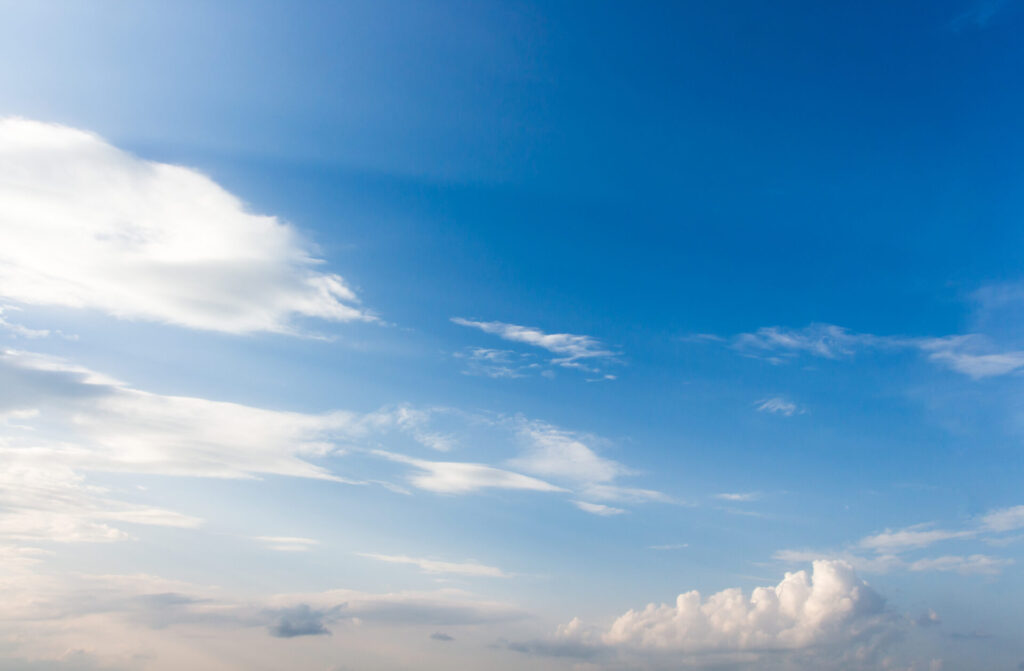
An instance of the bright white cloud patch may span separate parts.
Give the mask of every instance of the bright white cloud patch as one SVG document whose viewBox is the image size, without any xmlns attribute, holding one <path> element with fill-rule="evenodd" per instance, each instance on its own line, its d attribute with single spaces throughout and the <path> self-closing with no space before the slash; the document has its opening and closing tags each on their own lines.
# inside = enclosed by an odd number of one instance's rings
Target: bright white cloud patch
<svg viewBox="0 0 1024 671">
<path fill-rule="evenodd" d="M 455 317 L 451 321 L 459 325 L 476 328 L 486 333 L 496 335 L 505 340 L 522 343 L 545 349 L 561 357 L 557 363 L 567 363 L 582 359 L 612 357 L 614 353 L 606 348 L 599 340 L 591 336 L 562 333 L 548 334 L 537 328 L 495 321 L 484 322 Z"/>
<path fill-rule="evenodd" d="M 981 522 L 982 527 L 989 531 L 996 532 L 1000 532 L 1011 531 L 1024 528 L 1024 505 L 1017 506 L 991 511 L 982 517 Z"/>
<path fill-rule="evenodd" d="M 281 552 L 305 552 L 310 550 L 320 543 L 316 540 L 302 537 L 282 536 L 259 536 L 252 539 L 263 544 L 270 549 Z"/>
<path fill-rule="evenodd" d="M 389 555 L 369 553 L 356 553 L 360 556 L 387 563 L 406 564 L 417 566 L 423 572 L 433 574 L 450 574 L 475 577 L 488 577 L 507 578 L 512 576 L 497 567 L 485 565 L 473 561 L 465 562 L 451 562 L 425 558 L 419 558 L 400 555 Z"/>
<path fill-rule="evenodd" d="M 261 331 L 294 332 L 296 316 L 341 321 L 372 319 L 342 277 L 318 269 L 319 260 L 292 227 L 272 216 L 249 213 L 243 202 L 203 174 L 189 168 L 143 160 L 117 148 L 93 134 L 69 127 L 15 118 L 0 120 L 0 296 L 20 303 L 97 309 L 122 318 L 168 323 L 198 329 L 236 333 Z"/>
<path fill-rule="evenodd" d="M 788 573 L 777 586 L 756 588 L 748 597 L 738 588 L 724 590 L 704 598 L 696 590 L 681 594 L 673 604 L 651 604 L 642 610 L 631 610 L 620 617 L 598 639 L 604 645 L 634 649 L 685 652 L 689 653 L 739 651 L 794 650 L 852 640 L 867 632 L 884 618 L 883 599 L 855 574 L 854 569 L 843 561 L 814 561 L 812 575 L 804 571 Z M 581 629 L 577 627 L 564 632 L 565 636 L 581 635 Z"/>
</svg>

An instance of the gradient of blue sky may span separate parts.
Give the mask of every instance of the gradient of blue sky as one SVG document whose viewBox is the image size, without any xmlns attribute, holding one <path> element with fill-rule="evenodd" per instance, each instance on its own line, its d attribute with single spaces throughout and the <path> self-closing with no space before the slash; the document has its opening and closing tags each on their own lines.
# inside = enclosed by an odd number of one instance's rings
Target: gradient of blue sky
<svg viewBox="0 0 1024 671">
<path fill-rule="evenodd" d="M 603 668 L 763 668 L 1018 669 L 1022 620 L 1024 274 L 1021 270 L 1024 4 L 1007 2 L 714 3 L 112 2 L 0 2 L 0 347 L 0 447 L 7 477 L 0 477 L 0 583 L 13 595 L 1 609 L 0 668 L 202 669 Z M 687 593 L 773 585 L 818 559 L 814 584 L 838 586 L 823 603 L 834 627 L 799 621 L 785 637 L 765 623 L 744 643 L 715 628 L 642 640 L 618 616 Z M 166 274 L 162 246 L 119 266 L 133 239 L 179 235 L 173 261 L 205 273 Z M 845 612 L 841 598 L 867 590 L 884 598 Z M 194 172 L 151 171 L 147 160 Z"/>
</svg>

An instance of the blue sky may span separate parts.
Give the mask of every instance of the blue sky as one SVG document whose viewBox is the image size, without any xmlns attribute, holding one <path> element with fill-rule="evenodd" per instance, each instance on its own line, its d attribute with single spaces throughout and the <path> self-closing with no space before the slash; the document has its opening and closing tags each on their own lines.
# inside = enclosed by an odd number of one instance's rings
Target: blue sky
<svg viewBox="0 0 1024 671">
<path fill-rule="evenodd" d="M 0 586 L 0 669 L 443 669 L 898 669 L 907 671 L 1020 668 L 1023 582 L 1024 275 L 1021 271 L 1022 4 L 1006 2 L 718 3 L 0 2 L 0 326 Z"/>
</svg>

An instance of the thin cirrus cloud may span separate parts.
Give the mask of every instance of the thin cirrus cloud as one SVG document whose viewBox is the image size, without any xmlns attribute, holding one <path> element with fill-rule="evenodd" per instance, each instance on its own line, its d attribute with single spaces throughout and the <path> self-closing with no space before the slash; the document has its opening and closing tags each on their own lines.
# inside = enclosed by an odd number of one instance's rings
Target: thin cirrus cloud
<svg viewBox="0 0 1024 671">
<path fill-rule="evenodd" d="M 582 511 L 599 516 L 611 516 L 623 514 L 628 512 L 624 509 L 606 505 L 576 500 L 572 503 Z"/>
<path fill-rule="evenodd" d="M 726 342 L 730 347 L 744 355 L 762 359 L 779 364 L 803 355 L 835 360 L 853 357 L 856 353 L 869 350 L 902 351 L 908 350 L 920 352 L 930 361 L 977 380 L 1014 373 L 1024 369 L 1024 350 L 1001 350 L 984 335 L 971 334 L 931 337 L 884 336 L 854 332 L 842 327 L 830 324 L 812 324 L 807 327 L 796 329 L 775 326 L 761 328 L 754 332 L 739 334 L 727 340 L 688 339 L 697 342 Z"/>
<path fill-rule="evenodd" d="M 797 414 L 803 414 L 804 410 L 795 403 L 782 397 L 774 397 L 760 400 L 755 403 L 757 412 L 762 412 L 790 417 Z"/>
<path fill-rule="evenodd" d="M 565 368 L 573 368 L 599 376 L 592 381 L 616 379 L 615 375 L 605 373 L 599 365 L 614 361 L 617 354 L 593 336 L 564 333 L 547 333 L 538 328 L 496 321 L 477 321 L 454 316 L 451 321 L 458 325 L 477 329 L 507 341 L 524 344 L 545 350 L 554 356 L 548 363 Z M 521 377 L 543 367 L 527 356 L 512 351 L 483 348 L 471 348 L 457 356 L 468 360 L 467 372 L 481 374 L 496 378 L 505 378 Z M 553 374 L 548 368 L 544 373 Z"/>
<path fill-rule="evenodd" d="M 252 539 L 264 545 L 269 549 L 281 552 L 305 552 L 309 551 L 319 544 L 319 541 L 303 537 L 283 536 L 257 536 Z"/>
<path fill-rule="evenodd" d="M 441 494 L 466 494 L 488 489 L 526 490 L 544 492 L 565 492 L 565 489 L 537 478 L 479 463 L 424 460 L 381 450 L 374 450 L 370 453 L 395 462 L 407 464 L 419 471 L 409 477 L 410 483 L 417 488 Z"/>
<path fill-rule="evenodd" d="M 1004 534 L 1024 528 L 1024 505 L 990 511 L 973 520 L 965 529 L 937 529 L 931 524 L 921 524 L 901 529 L 890 529 L 867 536 L 838 552 L 824 552 L 813 550 L 782 550 L 774 554 L 776 559 L 786 562 L 802 562 L 814 557 L 828 557 L 845 561 L 865 572 L 884 573 L 903 570 L 916 572 L 931 571 L 954 572 L 966 575 L 975 574 L 995 575 L 1015 563 L 1012 559 L 977 553 L 920 557 L 921 552 L 937 544 L 962 543 L 973 541 L 996 545 L 1013 541 Z"/>
<path fill-rule="evenodd" d="M 145 160 L 117 148 L 95 134 L 65 126 L 17 118 L 0 119 L 0 290 L 0 297 L 22 304 L 99 310 L 120 318 L 172 324 L 190 328 L 231 333 L 271 332 L 297 333 L 296 318 L 311 318 L 336 322 L 375 320 L 342 277 L 322 270 L 312 248 L 293 227 L 273 216 L 251 213 L 240 199 L 198 171 L 186 167 Z"/>
<path fill-rule="evenodd" d="M 420 558 L 401 555 L 391 555 L 371 553 L 357 553 L 358 556 L 386 563 L 414 565 L 427 574 L 448 574 L 472 577 L 483 577 L 506 578 L 512 577 L 512 575 L 495 566 L 484 565 L 474 561 L 460 562 L 452 562 L 426 558 Z"/>
</svg>

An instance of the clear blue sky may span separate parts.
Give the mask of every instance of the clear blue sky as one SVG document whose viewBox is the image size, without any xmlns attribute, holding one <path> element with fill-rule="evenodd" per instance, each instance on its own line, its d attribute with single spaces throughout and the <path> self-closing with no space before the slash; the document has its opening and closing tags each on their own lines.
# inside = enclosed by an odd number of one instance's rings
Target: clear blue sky
<svg viewBox="0 0 1024 671">
<path fill-rule="evenodd" d="M 413 668 L 671 669 L 1022 669 L 1024 361 L 1024 169 L 1024 3 L 920 0 L 909 2 L 466 3 L 432 2 L 0 2 L 0 497 L 0 582 L 14 594 L 1 609 L 0 669 L 399 669 Z M 790 580 L 811 586 L 789 609 Z M 697 611 L 675 597 L 699 590 Z"/>
</svg>

